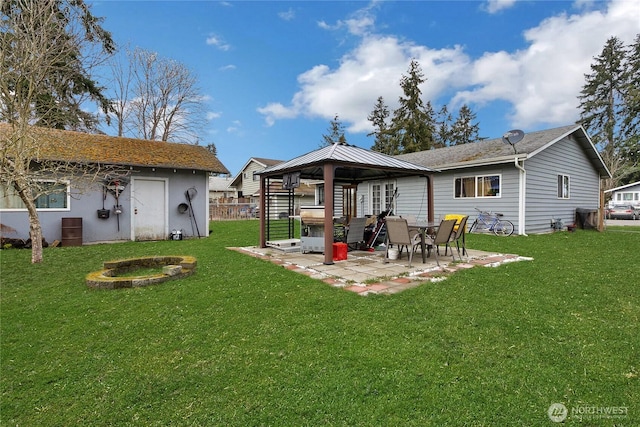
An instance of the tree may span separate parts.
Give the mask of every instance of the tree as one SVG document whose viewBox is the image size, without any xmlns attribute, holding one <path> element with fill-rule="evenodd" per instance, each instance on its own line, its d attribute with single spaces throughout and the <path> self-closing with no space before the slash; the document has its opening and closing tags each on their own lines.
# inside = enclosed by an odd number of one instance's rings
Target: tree
<svg viewBox="0 0 640 427">
<path fill-rule="evenodd" d="M 197 143 L 204 123 L 204 99 L 197 84 L 197 77 L 183 64 L 177 61 L 163 58 L 156 53 L 137 48 L 126 53 L 127 63 L 121 58 L 110 61 L 113 78 L 113 99 L 108 112 L 114 115 L 119 136 L 130 135 L 141 139 L 193 143 Z"/>
<path fill-rule="evenodd" d="M 390 132 L 393 143 L 397 145 L 401 153 L 407 153 L 431 149 L 434 145 L 434 135 L 435 127 L 433 110 L 430 102 L 423 103 L 419 86 L 426 81 L 418 62 L 415 58 L 409 65 L 408 75 L 402 75 L 400 85 L 403 90 L 404 96 L 399 96 L 399 107 L 394 112 Z"/>
<path fill-rule="evenodd" d="M 379 96 L 373 110 L 367 118 L 374 126 L 374 131 L 366 135 L 369 136 L 375 135 L 374 143 L 371 149 L 388 155 L 394 155 L 399 154 L 397 145 L 394 145 L 390 134 L 387 122 L 390 115 L 388 107 L 385 103 L 383 97 Z"/>
<path fill-rule="evenodd" d="M 330 133 L 326 134 L 323 134 L 323 142 L 320 143 L 320 148 L 331 145 L 337 143 L 342 144 L 346 144 L 345 129 L 344 125 L 339 120 L 338 114 L 337 113 L 330 122 L 330 127 L 326 130 Z"/>
<path fill-rule="evenodd" d="M 36 207 L 36 198 L 49 191 L 55 191 L 56 185 L 69 179 L 69 170 L 74 168 L 91 175 L 97 172 L 81 165 L 47 162 L 39 158 L 39 150 L 43 140 L 39 131 L 42 127 L 81 129 L 93 129 L 97 123 L 97 118 L 82 109 L 83 102 L 90 100 L 104 106 L 106 98 L 102 95 L 102 88 L 91 78 L 90 69 L 100 58 L 113 52 L 114 45 L 110 34 L 99 26 L 102 20 L 93 16 L 88 6 L 81 0 L 9 0 L 1 3 L 0 46 L 0 120 L 9 124 L 0 138 L 0 185 L 2 191 L 18 195 L 28 212 L 33 264 L 42 261 L 42 231 Z M 43 183 L 45 177 L 49 183 Z"/>
<path fill-rule="evenodd" d="M 579 97 L 581 113 L 580 122 L 590 134 L 598 147 L 603 160 L 614 177 L 605 184 L 605 188 L 611 188 L 629 182 L 640 175 L 638 160 L 640 102 L 638 88 L 640 81 L 640 35 L 638 35 L 634 44 L 627 47 L 616 37 L 609 38 L 600 54 L 591 65 L 592 73 L 585 75 L 586 82 Z"/>
<path fill-rule="evenodd" d="M 467 105 L 463 105 L 460 109 L 457 118 L 451 127 L 451 145 L 457 145 L 475 142 L 484 138 L 479 137 L 479 123 L 472 123 L 476 119 L 476 115 Z"/>
<path fill-rule="evenodd" d="M 438 148 L 445 147 L 451 145 L 453 118 L 449 112 L 446 103 L 439 111 L 437 115 L 436 124 L 436 130 L 434 136 L 434 147 Z"/>
</svg>

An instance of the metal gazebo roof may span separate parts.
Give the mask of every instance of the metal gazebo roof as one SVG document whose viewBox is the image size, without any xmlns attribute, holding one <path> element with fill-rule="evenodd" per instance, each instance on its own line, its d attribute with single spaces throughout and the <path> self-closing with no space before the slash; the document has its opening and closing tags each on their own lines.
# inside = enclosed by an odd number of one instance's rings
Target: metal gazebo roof
<svg viewBox="0 0 640 427">
<path fill-rule="evenodd" d="M 308 153 L 290 160 L 267 168 L 258 173 L 260 175 L 261 199 L 260 217 L 261 225 L 260 247 L 265 247 L 265 183 L 267 179 L 283 177 L 287 174 L 298 173 L 301 179 L 324 180 L 325 212 L 333 212 L 334 208 L 333 197 L 334 182 L 349 182 L 353 183 L 371 180 L 377 180 L 411 176 L 426 176 L 428 180 L 428 217 L 433 220 L 433 186 L 431 175 L 437 170 L 347 144 L 336 143 Z M 325 232 L 324 241 L 325 264 L 333 264 L 333 233 Z M 332 215 L 325 215 L 324 224 L 325 231 L 333 228 L 333 220 Z"/>
<path fill-rule="evenodd" d="M 324 179 L 324 173 L 323 168 L 325 164 L 330 163 L 336 167 L 334 179 L 341 181 L 345 180 L 360 181 L 382 179 L 393 177 L 424 175 L 430 175 L 437 170 L 351 145 L 343 144 L 333 144 L 308 153 L 287 161 L 267 168 L 261 171 L 260 175 L 267 177 L 274 177 L 293 172 L 300 172 L 303 179 Z"/>
</svg>

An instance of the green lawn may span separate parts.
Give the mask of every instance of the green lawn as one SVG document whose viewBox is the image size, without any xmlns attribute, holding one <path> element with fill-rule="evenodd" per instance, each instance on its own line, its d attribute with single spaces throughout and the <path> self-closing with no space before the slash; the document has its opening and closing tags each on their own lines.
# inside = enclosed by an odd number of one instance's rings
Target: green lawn
<svg viewBox="0 0 640 427">
<path fill-rule="evenodd" d="M 454 274 L 446 280 L 388 296 L 359 296 L 278 266 L 224 248 L 257 244 L 258 221 L 213 222 L 211 235 L 206 239 L 45 249 L 44 264 L 31 266 L 28 250 L 0 250 L 1 307 L 0 424 L 27 426 L 123 425 L 142 426 L 326 426 L 553 426 L 546 412 L 552 403 L 562 403 L 570 410 L 565 425 L 640 425 L 640 227 L 611 227 L 604 233 L 582 230 L 538 236 L 503 238 L 473 234 L 468 236 L 468 247 L 533 257 L 535 261 L 510 263 L 496 268 L 477 267 Z M 84 275 L 100 269 L 104 260 L 152 255 L 190 255 L 198 258 L 198 273 L 185 279 L 138 289 L 96 290 L 85 287 Z M 591 411 L 607 411 L 626 407 L 620 418 L 598 419 Z M 581 424 L 577 413 L 587 413 Z"/>
</svg>

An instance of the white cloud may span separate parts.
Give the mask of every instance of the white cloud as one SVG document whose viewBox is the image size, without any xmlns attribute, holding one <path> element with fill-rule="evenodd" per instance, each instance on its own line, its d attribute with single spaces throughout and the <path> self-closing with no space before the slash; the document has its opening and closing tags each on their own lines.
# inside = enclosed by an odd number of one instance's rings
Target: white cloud
<svg viewBox="0 0 640 427">
<path fill-rule="evenodd" d="M 206 119 L 210 121 L 218 118 L 221 117 L 221 113 L 217 112 L 211 112 L 211 111 L 206 113 Z"/>
<path fill-rule="evenodd" d="M 373 12 L 378 2 L 372 2 L 365 7 L 360 9 L 355 12 L 347 19 L 343 20 L 339 20 L 333 25 L 329 24 L 324 21 L 319 21 L 318 26 L 323 29 L 336 31 L 337 30 L 346 29 L 349 34 L 359 36 L 363 36 L 371 33 L 375 27 L 375 16 Z"/>
<path fill-rule="evenodd" d="M 220 71 L 228 71 L 235 70 L 236 68 L 236 66 L 232 64 L 228 64 L 230 65 L 227 65 L 220 67 L 219 68 Z"/>
<path fill-rule="evenodd" d="M 211 34 L 206 40 L 206 44 L 214 46 L 223 51 L 227 51 L 230 50 L 231 46 L 227 43 L 220 37 L 214 34 Z"/>
<path fill-rule="evenodd" d="M 289 21 L 295 18 L 295 11 L 294 13 L 293 9 L 289 8 L 287 11 L 283 12 L 279 12 L 278 15 L 280 18 L 286 21 Z"/>
<path fill-rule="evenodd" d="M 578 117 L 578 95 L 584 83 L 584 74 L 591 72 L 589 67 L 595 56 L 599 55 L 607 39 L 614 34 L 629 45 L 639 29 L 640 6 L 635 2 L 615 1 L 605 11 L 593 11 L 578 15 L 559 15 L 546 19 L 536 27 L 525 31 L 524 36 L 529 44 L 527 49 L 513 53 L 503 52 L 487 53 L 474 63 L 470 83 L 474 89 L 459 92 L 454 99 L 458 103 L 485 103 L 497 100 L 504 100 L 512 104 L 513 110 L 509 118 L 512 124 L 527 127 L 543 124 L 559 125 L 574 122 Z"/>
<path fill-rule="evenodd" d="M 321 63 L 298 76 L 299 89 L 292 97 L 290 104 L 273 103 L 258 109 L 270 126 L 278 119 L 288 119 L 300 116 L 321 117 L 330 120 L 337 114 L 350 132 L 368 132 L 371 128 L 367 119 L 378 97 L 382 96 L 390 109 L 394 109 L 401 92 L 398 81 L 407 71 L 410 59 L 417 58 L 427 80 L 421 88 L 424 99 L 434 100 L 446 94 L 451 99 L 445 100 L 452 112 L 466 102 L 475 111 L 496 101 L 505 101 L 511 105 L 510 116 L 504 118 L 511 125 L 526 128 L 542 125 L 561 125 L 573 122 L 578 118 L 578 96 L 594 57 L 599 55 L 607 39 L 614 34 L 629 45 L 639 30 L 640 6 L 634 1 L 614 0 L 602 10 L 584 11 L 580 14 L 569 15 L 563 14 L 551 17 L 522 33 L 528 45 L 521 50 L 512 52 L 487 52 L 479 58 L 471 59 L 460 46 L 440 49 L 434 49 L 392 36 L 368 35 L 362 37 L 359 45 L 343 56 L 335 69 Z M 364 25 L 349 28 L 371 28 L 374 20 L 363 20 Z M 347 25 L 345 21 L 339 21 L 338 26 Z"/>
<path fill-rule="evenodd" d="M 493 14 L 505 9 L 512 7 L 516 2 L 516 0 L 487 0 L 487 4 L 485 6 L 486 12 Z"/>
</svg>

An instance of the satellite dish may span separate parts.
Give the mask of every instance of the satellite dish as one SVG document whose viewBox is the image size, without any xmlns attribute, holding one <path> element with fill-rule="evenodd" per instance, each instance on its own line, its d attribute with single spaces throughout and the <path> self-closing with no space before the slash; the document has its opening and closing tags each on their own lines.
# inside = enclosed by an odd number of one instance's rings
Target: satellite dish
<svg viewBox="0 0 640 427">
<path fill-rule="evenodd" d="M 516 129 L 515 130 L 511 130 L 505 133 L 502 137 L 502 141 L 506 144 L 507 144 L 511 145 L 514 149 L 514 153 L 518 154 L 517 153 L 515 146 L 515 144 L 522 140 L 524 136 L 524 132 L 522 130 Z"/>
</svg>

